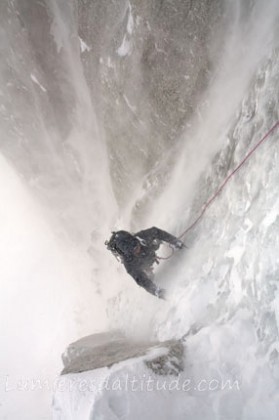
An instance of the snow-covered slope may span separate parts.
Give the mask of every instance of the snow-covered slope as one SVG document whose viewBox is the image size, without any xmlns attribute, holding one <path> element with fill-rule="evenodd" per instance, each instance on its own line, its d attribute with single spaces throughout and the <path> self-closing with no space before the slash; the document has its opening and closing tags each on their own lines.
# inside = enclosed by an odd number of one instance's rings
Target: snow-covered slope
<svg viewBox="0 0 279 420">
<path fill-rule="evenodd" d="M 53 412 L 56 419 L 135 419 L 144 417 L 152 419 L 215 419 L 274 420 L 278 418 L 279 353 L 278 342 L 278 240 L 279 236 L 278 201 L 278 130 L 273 133 L 229 183 L 208 210 L 199 224 L 184 238 L 188 249 L 161 263 L 157 270 L 156 281 L 168 289 L 168 301 L 160 301 L 139 288 L 105 249 L 104 244 L 112 229 L 125 228 L 134 231 L 156 225 L 178 235 L 197 217 L 203 205 L 251 148 L 278 121 L 279 55 L 279 8 L 277 0 L 232 1 L 202 0 L 136 1 L 100 2 L 85 0 L 31 2 L 27 0 L 1 2 L 0 82 L 1 184 L 0 194 L 1 306 L 0 419 L 50 419 L 51 401 L 54 394 Z M 79 373 L 68 373 L 57 379 L 62 366 L 60 356 L 68 344 L 84 336 L 102 331 L 121 330 L 129 349 L 146 342 L 144 349 L 161 342 L 155 352 L 165 352 L 164 343 L 178 340 L 196 323 L 203 328 L 186 339 L 182 356 L 184 369 L 176 376 L 158 374 L 147 361 L 164 355 L 129 352 L 127 357 L 117 357 L 113 365 Z M 86 388 L 87 381 L 112 382 L 134 376 L 145 380 L 187 382 L 189 389 L 148 390 L 102 389 L 99 393 Z M 59 388 L 60 380 L 80 383 L 85 379 L 85 387 Z M 109 342 L 106 349 L 113 352 L 115 345 Z"/>
<path fill-rule="evenodd" d="M 63 357 L 65 367 L 56 390 L 53 403 L 53 413 L 55 419 L 86 418 L 119 418 L 133 416 L 136 420 L 144 415 L 147 419 L 156 418 L 169 418 L 176 413 L 181 413 L 181 407 L 174 408 L 172 399 L 174 391 L 178 392 L 175 400 L 178 402 L 182 392 L 189 391 L 189 382 L 183 379 L 183 358 L 184 348 L 182 340 L 169 340 L 161 343 L 136 341 L 131 342 L 120 333 L 121 332 L 104 333 L 86 337 L 71 345 Z M 165 395 L 162 399 L 162 390 Z"/>
<path fill-rule="evenodd" d="M 198 227 L 187 237 L 190 248 L 183 257 L 177 256 L 175 263 L 160 273 L 163 284 L 169 289 L 169 302 L 152 302 L 152 309 L 143 313 L 140 306 L 135 307 L 135 300 L 120 298 L 119 311 L 132 313 L 133 322 L 127 325 L 126 320 L 121 318 L 118 322 L 131 336 L 134 325 L 162 339 L 181 337 L 196 321 L 203 327 L 195 334 L 186 339 L 184 352 L 182 356 L 184 368 L 176 378 L 166 372 L 162 375 L 154 372 L 140 359 L 118 363 L 111 368 L 93 370 L 87 373 L 67 375 L 67 384 L 75 382 L 74 391 L 56 392 L 54 402 L 55 418 L 95 419 L 99 418 L 114 419 L 126 418 L 169 419 L 191 418 L 196 419 L 277 419 L 279 404 L 278 392 L 279 376 L 278 353 L 278 320 L 279 300 L 277 287 L 279 262 L 278 253 L 279 237 L 278 198 L 276 193 L 278 182 L 278 133 L 272 133 L 264 145 L 239 172 L 209 209 Z M 275 50 L 257 72 L 232 124 L 224 136 L 226 140 L 225 148 L 215 157 L 213 166 L 208 169 L 199 186 L 200 194 L 193 205 L 192 216 L 201 208 L 202 201 L 208 197 L 263 135 L 271 128 L 278 117 L 278 99 L 273 99 L 271 108 L 268 92 L 278 87 L 278 77 L 279 55 Z M 118 347 L 108 342 L 103 351 L 113 351 Z M 138 387 L 131 389 L 134 378 Z M 140 297 L 138 301 L 148 301 L 147 297 Z M 90 388 L 91 380 L 96 387 Z"/>
</svg>

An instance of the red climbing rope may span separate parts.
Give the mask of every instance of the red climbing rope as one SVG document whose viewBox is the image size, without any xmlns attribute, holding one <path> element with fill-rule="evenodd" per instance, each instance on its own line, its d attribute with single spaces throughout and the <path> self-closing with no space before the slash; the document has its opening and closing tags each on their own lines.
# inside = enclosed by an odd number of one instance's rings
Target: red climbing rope
<svg viewBox="0 0 279 420">
<path fill-rule="evenodd" d="M 279 125 L 279 119 L 272 127 L 256 144 L 250 151 L 242 160 L 238 165 L 225 179 L 214 194 L 213 195 L 203 206 L 201 211 L 199 215 L 193 223 L 184 231 L 182 233 L 178 238 L 180 239 L 181 238 L 192 229 L 196 226 L 203 216 L 206 211 L 212 203 L 221 192 L 227 183 L 244 164 L 253 154 L 256 150 L 271 134 Z M 173 251 L 170 256 L 164 258 L 160 257 L 158 258 L 161 259 L 168 259 L 173 255 Z"/>
<path fill-rule="evenodd" d="M 204 205 L 199 216 L 179 237 L 180 238 L 182 237 L 192 229 L 200 220 L 203 216 L 205 212 L 207 209 L 221 192 L 227 183 L 252 155 L 256 150 L 270 135 L 279 125 L 279 121 L 277 121 L 275 125 L 264 135 L 261 139 L 250 151 L 242 160 L 234 170 L 228 175 L 220 186 L 214 194 Z"/>
</svg>

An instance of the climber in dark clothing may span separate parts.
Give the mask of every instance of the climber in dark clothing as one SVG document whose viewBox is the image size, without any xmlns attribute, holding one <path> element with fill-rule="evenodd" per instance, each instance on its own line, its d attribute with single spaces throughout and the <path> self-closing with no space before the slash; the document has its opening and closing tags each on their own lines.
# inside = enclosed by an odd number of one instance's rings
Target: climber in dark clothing
<svg viewBox="0 0 279 420">
<path fill-rule="evenodd" d="M 166 242 L 174 246 L 179 249 L 181 249 L 185 246 L 182 241 L 170 234 L 156 227 L 152 227 L 141 231 L 133 235 L 126 231 L 113 232 L 110 240 L 105 242 L 108 249 L 112 251 L 117 258 L 120 257 L 121 261 L 124 265 L 127 271 L 135 280 L 138 285 L 145 288 L 150 293 L 160 298 L 164 298 L 165 290 L 158 287 L 152 282 L 153 274 L 152 266 L 155 262 L 158 263 L 158 259 L 156 253 L 162 242 Z"/>
</svg>

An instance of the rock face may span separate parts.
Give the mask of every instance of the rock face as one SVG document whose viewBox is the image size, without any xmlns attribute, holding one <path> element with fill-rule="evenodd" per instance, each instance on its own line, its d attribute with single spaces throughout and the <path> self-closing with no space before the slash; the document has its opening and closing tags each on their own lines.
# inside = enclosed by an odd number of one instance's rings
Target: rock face
<svg viewBox="0 0 279 420">
<path fill-rule="evenodd" d="M 111 168 L 114 190 L 120 206 L 124 204 L 143 175 L 155 168 L 153 163 L 169 150 L 170 145 L 175 146 L 186 123 L 195 110 L 198 100 L 212 79 L 212 52 L 210 48 L 212 35 L 218 31 L 224 6 L 220 0 L 171 0 L 165 1 L 133 0 L 129 2 L 99 2 L 83 1 L 78 3 L 79 26 L 79 34 L 89 48 L 81 56 L 87 83 L 90 88 L 98 120 L 102 121 L 105 138 L 111 155 Z M 143 163 L 135 168 L 133 164 L 134 159 Z M 152 178 L 152 184 L 157 183 Z"/>
<path fill-rule="evenodd" d="M 63 355 L 64 368 L 57 382 L 54 394 L 52 408 L 53 420 L 67 420 L 71 419 L 80 420 L 107 419 L 105 420 L 126 419 L 140 420 L 144 417 L 148 420 L 177 418 L 176 412 L 180 411 L 179 401 L 183 393 L 184 375 L 184 352 L 183 339 L 158 342 L 131 341 L 118 331 L 90 335 L 70 345 Z"/>
<path fill-rule="evenodd" d="M 92 185 L 98 177 L 98 185 L 102 185 L 108 172 L 92 169 L 100 161 L 107 162 L 110 169 L 112 188 L 121 211 L 127 204 L 136 188 L 141 187 L 144 194 L 132 209 L 140 224 L 150 200 L 155 200 L 161 193 L 161 184 L 165 185 L 173 167 L 182 133 L 191 116 L 195 113 L 199 99 L 212 80 L 215 57 L 211 47 L 212 37 L 223 23 L 224 3 L 220 0 L 158 0 L 105 1 L 77 0 L 56 2 L 45 0 L 34 2 L 23 0 L 0 3 L 1 26 L 3 30 L 3 41 L 0 46 L 2 75 L 1 84 L 3 106 L 1 112 L 4 131 L 8 136 L 2 134 L 0 139 L 1 149 L 6 156 L 32 186 L 45 206 L 52 212 L 56 207 L 62 223 L 73 225 L 73 215 L 65 211 L 74 201 L 82 213 L 88 208 L 85 218 L 93 226 L 92 205 L 88 201 L 88 196 L 97 194 Z M 81 227 L 73 236 L 87 236 L 87 227 Z M 158 165 L 163 155 L 166 162 L 163 169 Z M 84 199 L 80 187 L 81 183 L 87 187 Z M 57 188 L 63 184 L 63 194 Z M 79 217 L 77 225 L 81 224 Z"/>
<path fill-rule="evenodd" d="M 178 375 L 183 369 L 183 362 L 184 348 L 182 342 L 178 340 L 170 340 L 162 342 L 151 342 L 133 341 L 129 340 L 118 331 L 109 332 L 96 334 L 85 337 L 71 344 L 62 357 L 64 365 L 62 375 L 73 373 L 78 373 L 92 370 L 104 367 L 110 367 L 115 364 L 129 359 L 138 358 L 142 358 L 147 367 L 157 374 L 162 375 Z"/>
</svg>

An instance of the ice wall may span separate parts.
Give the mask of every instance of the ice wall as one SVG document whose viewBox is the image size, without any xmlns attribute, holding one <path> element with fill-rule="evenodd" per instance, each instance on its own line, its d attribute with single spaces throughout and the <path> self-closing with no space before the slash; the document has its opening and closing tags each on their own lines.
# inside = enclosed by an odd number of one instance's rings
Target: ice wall
<svg viewBox="0 0 279 420">
<path fill-rule="evenodd" d="M 232 182 L 199 226 L 186 239 L 190 251 L 162 265 L 158 271 L 158 281 L 169 288 L 169 301 L 165 303 L 156 300 L 137 287 L 104 249 L 103 243 L 111 230 L 118 227 L 136 230 L 155 224 L 178 234 L 193 220 L 203 203 L 246 152 L 277 120 L 278 60 L 278 6 L 276 1 L 194 1 L 179 0 L 148 2 L 39 1 L 20 0 L 1 2 L 0 83 L 1 111 L 1 261 L 2 303 L 1 307 L 2 357 L 1 374 L 2 416 L 16 419 L 19 413 L 29 419 L 48 418 L 52 389 L 20 392 L 21 380 L 43 378 L 53 384 L 60 365 L 60 356 L 66 344 L 83 335 L 111 327 L 121 328 L 129 337 L 165 339 L 180 336 L 195 321 L 203 322 L 207 328 L 189 342 L 188 357 L 192 364 L 192 374 L 198 376 L 207 368 L 209 377 L 222 368 L 244 378 L 245 389 L 229 404 L 230 395 L 208 393 L 203 401 L 209 416 L 228 415 L 226 406 L 235 417 L 249 419 L 257 415 L 273 419 L 278 408 L 275 392 L 278 368 L 276 280 L 278 276 L 278 261 L 275 250 L 278 245 L 278 221 L 277 212 L 278 158 L 277 133 Z M 200 394 L 191 400 L 191 416 L 198 419 L 200 398 Z M 258 403 L 264 389 L 264 404 Z"/>
</svg>

